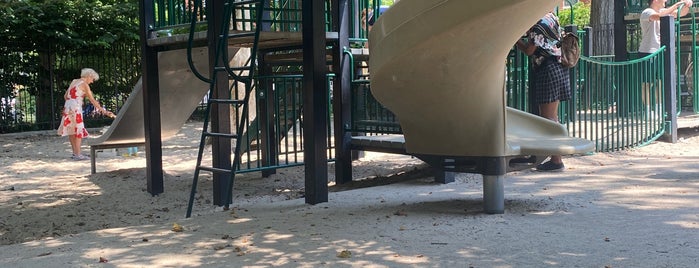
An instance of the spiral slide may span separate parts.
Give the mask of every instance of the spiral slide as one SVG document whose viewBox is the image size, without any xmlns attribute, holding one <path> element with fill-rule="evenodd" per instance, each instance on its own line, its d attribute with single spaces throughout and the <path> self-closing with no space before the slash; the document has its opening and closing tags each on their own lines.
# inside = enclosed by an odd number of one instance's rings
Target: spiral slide
<svg viewBox="0 0 699 268">
<path fill-rule="evenodd" d="M 161 138 L 164 140 L 173 136 L 178 132 L 207 93 L 209 88 L 208 84 L 195 77 L 187 62 L 186 49 L 161 52 L 158 57 L 159 67 L 161 125 Z M 142 88 L 142 82 L 140 78 L 133 90 L 120 110 L 115 119 L 103 135 L 93 139 L 88 139 L 87 142 L 91 149 L 91 173 L 96 173 L 96 164 L 97 150 L 115 148 L 131 147 L 145 144 L 144 118 Z M 198 48 L 192 50 L 192 56 L 195 66 L 206 75 L 208 71 L 208 48 Z"/>
<path fill-rule="evenodd" d="M 514 166 L 509 160 L 517 157 L 578 154 L 594 151 L 594 145 L 591 141 L 569 137 L 566 129 L 560 124 L 506 107 L 504 83 L 505 58 L 517 39 L 547 12 L 554 9 L 562 1 L 556 0 L 501 0 L 479 1 L 449 0 L 403 0 L 390 7 L 376 22 L 370 34 L 371 89 L 375 98 L 396 115 L 402 127 L 406 152 L 415 155 L 452 157 L 455 163 L 491 162 L 494 168 L 478 169 L 484 178 L 484 208 L 486 213 L 504 213 L 504 174 Z"/>
</svg>

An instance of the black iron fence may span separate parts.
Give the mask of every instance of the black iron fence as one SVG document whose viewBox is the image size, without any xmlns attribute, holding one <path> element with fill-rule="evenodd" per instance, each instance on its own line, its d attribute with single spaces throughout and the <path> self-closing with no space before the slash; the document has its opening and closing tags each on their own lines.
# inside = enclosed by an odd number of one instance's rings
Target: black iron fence
<svg viewBox="0 0 699 268">
<path fill-rule="evenodd" d="M 100 75 L 100 79 L 91 85 L 95 98 L 108 109 L 116 112 L 123 104 L 140 76 L 140 46 L 136 43 L 131 44 L 117 44 L 108 49 L 89 49 L 70 51 L 64 51 L 48 48 L 19 47 L 9 44 L 0 48 L 0 133 L 56 129 L 61 116 L 64 92 L 72 80 L 80 77 L 80 70 L 87 67 L 95 69 Z M 86 126 L 91 127 L 109 124 L 111 120 L 91 111 L 89 103 L 85 110 Z"/>
</svg>

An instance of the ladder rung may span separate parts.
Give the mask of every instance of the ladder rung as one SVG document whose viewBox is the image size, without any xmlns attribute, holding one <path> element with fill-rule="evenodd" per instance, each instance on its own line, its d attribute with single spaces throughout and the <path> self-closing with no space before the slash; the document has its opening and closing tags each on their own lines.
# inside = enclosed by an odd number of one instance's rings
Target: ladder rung
<svg viewBox="0 0 699 268">
<path fill-rule="evenodd" d="M 203 132 L 202 134 L 206 136 L 215 137 L 220 137 L 234 139 L 238 137 L 238 135 L 236 134 L 221 133 L 207 132 Z"/>
<path fill-rule="evenodd" d="M 233 172 L 229 169 L 217 168 L 213 167 L 203 166 L 199 166 L 197 167 L 199 170 L 210 171 L 208 172 L 219 173 L 230 174 Z"/>
<path fill-rule="evenodd" d="M 238 67 L 230 67 L 229 69 L 233 70 L 246 71 L 250 69 L 250 66 L 240 66 Z"/>
<path fill-rule="evenodd" d="M 209 99 L 208 101 L 211 103 L 216 103 L 233 104 L 237 104 L 239 105 L 244 103 L 244 101 L 243 100 L 233 99 Z"/>
<path fill-rule="evenodd" d="M 250 67 L 248 66 L 236 67 L 231 67 L 227 68 L 224 66 L 217 66 L 213 68 L 216 71 L 225 71 L 228 69 L 234 71 L 249 71 L 250 69 Z M 250 75 L 242 75 L 239 77 L 250 77 Z"/>
<path fill-rule="evenodd" d="M 228 34 L 227 37 L 229 39 L 234 38 L 247 37 L 251 37 L 255 36 L 256 33 L 254 32 L 238 32 L 240 33 L 236 33 Z M 218 37 L 222 39 L 225 37 L 222 35 Z"/>
<path fill-rule="evenodd" d="M 252 4 L 256 4 L 260 2 L 260 0 L 243 0 L 241 1 L 236 1 L 232 3 L 235 5 L 243 5 Z"/>
</svg>

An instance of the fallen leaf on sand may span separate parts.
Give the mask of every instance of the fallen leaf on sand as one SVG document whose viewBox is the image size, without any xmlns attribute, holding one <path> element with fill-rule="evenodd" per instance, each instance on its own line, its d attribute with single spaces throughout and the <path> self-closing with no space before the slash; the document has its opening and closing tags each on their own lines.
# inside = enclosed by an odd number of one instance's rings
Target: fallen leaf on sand
<svg viewBox="0 0 699 268">
<path fill-rule="evenodd" d="M 344 250 L 340 252 L 337 255 L 337 257 L 342 258 L 350 258 L 352 254 L 349 250 Z"/>
<path fill-rule="evenodd" d="M 184 231 L 184 228 L 180 225 L 176 223 L 174 223 L 172 229 L 170 229 L 174 232 L 180 232 Z"/>
</svg>

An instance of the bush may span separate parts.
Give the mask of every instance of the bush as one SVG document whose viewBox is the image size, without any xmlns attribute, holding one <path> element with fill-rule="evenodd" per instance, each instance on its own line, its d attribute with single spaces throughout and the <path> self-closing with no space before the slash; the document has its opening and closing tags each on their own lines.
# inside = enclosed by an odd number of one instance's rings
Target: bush
<svg viewBox="0 0 699 268">
<path fill-rule="evenodd" d="M 577 25 L 579 29 L 583 28 L 590 25 L 590 16 L 591 6 L 582 2 L 578 2 L 571 8 L 560 10 L 558 14 L 560 21 L 561 25 L 564 26 L 571 25 L 571 11 L 573 16 L 573 22 L 572 24 Z"/>
</svg>

